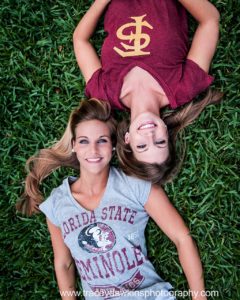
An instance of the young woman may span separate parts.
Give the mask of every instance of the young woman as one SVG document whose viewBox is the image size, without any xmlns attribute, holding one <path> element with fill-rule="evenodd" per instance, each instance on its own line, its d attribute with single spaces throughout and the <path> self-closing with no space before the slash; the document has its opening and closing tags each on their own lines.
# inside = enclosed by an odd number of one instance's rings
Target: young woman
<svg viewBox="0 0 240 300">
<path fill-rule="evenodd" d="M 119 170 L 109 165 L 116 140 L 116 123 L 111 116 L 109 103 L 91 99 L 81 102 L 81 106 L 72 113 L 66 130 L 61 140 L 50 149 L 42 149 L 39 154 L 30 158 L 28 164 L 30 171 L 26 179 L 26 185 L 24 197 L 18 205 L 18 209 L 24 213 L 31 214 L 40 209 L 46 216 L 54 253 L 54 263 L 58 284 L 62 299 L 76 299 L 75 284 L 74 262 L 81 278 L 83 290 L 86 299 L 107 299 L 111 298 L 172 300 L 171 285 L 160 278 L 147 258 L 147 253 L 145 243 L 144 232 L 149 216 L 153 219 L 166 235 L 173 241 L 177 248 L 180 261 L 193 294 L 192 299 L 207 299 L 204 295 L 204 284 L 201 264 L 196 247 L 183 220 L 170 202 L 162 189 L 148 182 L 133 177 L 129 177 Z M 39 190 L 39 183 L 55 169 L 61 166 L 68 166 L 78 168 L 80 172 L 79 178 L 67 177 L 60 186 L 54 189 L 49 197 L 42 203 L 42 196 Z"/>
<path fill-rule="evenodd" d="M 119 127 L 119 144 L 117 148 L 120 162 L 126 172 L 150 180 L 154 183 L 162 183 L 167 180 L 173 171 L 172 166 L 176 165 L 175 154 L 175 139 L 177 131 L 196 118 L 205 106 L 215 101 L 221 95 L 209 94 L 196 110 L 193 103 L 182 112 L 184 118 L 174 115 L 174 123 L 170 117 L 167 122 L 162 114 L 162 109 L 167 106 L 174 109 L 189 102 L 212 83 L 213 78 L 207 74 L 218 40 L 219 14 L 216 8 L 207 0 L 152 0 L 148 1 L 142 0 L 96 0 L 81 20 L 74 33 L 74 48 L 78 64 L 86 81 L 86 96 L 110 101 L 113 108 L 130 110 L 130 122 L 124 122 Z M 102 47 L 100 60 L 89 40 L 93 33 L 99 19 L 108 4 L 104 24 L 107 35 Z M 187 10 L 199 23 L 189 49 L 187 22 Z"/>
</svg>

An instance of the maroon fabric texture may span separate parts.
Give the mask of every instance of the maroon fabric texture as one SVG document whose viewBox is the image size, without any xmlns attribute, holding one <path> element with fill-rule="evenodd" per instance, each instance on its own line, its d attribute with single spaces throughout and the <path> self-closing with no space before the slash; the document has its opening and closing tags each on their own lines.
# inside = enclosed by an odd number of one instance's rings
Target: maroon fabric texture
<svg viewBox="0 0 240 300">
<path fill-rule="evenodd" d="M 88 82 L 85 91 L 87 97 L 95 97 L 100 99 L 109 101 L 114 108 L 125 109 L 119 99 L 124 77 L 133 67 L 138 66 L 149 72 L 159 83 L 168 97 L 171 108 L 176 108 L 190 101 L 196 96 L 207 88 L 213 82 L 213 77 L 209 75 L 194 62 L 186 58 L 189 49 L 187 15 L 186 10 L 178 1 L 172 0 L 112 0 L 106 12 L 104 26 L 107 36 L 102 46 L 101 57 L 102 68 L 96 71 Z"/>
</svg>

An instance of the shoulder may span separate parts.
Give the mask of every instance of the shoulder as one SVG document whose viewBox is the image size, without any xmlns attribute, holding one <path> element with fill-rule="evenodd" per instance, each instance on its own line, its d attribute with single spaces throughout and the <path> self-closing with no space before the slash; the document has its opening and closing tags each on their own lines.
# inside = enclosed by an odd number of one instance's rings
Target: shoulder
<svg viewBox="0 0 240 300">
<path fill-rule="evenodd" d="M 136 177 L 128 175 L 125 173 L 120 169 L 116 167 L 111 167 L 111 169 L 110 176 L 111 176 L 115 179 L 119 179 L 124 182 L 129 182 L 141 184 L 152 184 L 148 182 L 148 181 L 140 179 Z"/>
<path fill-rule="evenodd" d="M 66 203 L 69 199 L 70 195 L 70 189 L 69 182 L 74 179 L 73 177 L 69 177 L 65 179 L 64 179 L 61 185 L 56 188 L 53 189 L 50 195 L 44 202 L 39 205 L 39 210 L 43 212 L 48 219 L 56 226 L 60 226 L 60 218 L 62 210 Z"/>
<path fill-rule="evenodd" d="M 182 73 L 181 77 L 174 88 L 175 105 L 171 105 L 172 108 L 176 108 L 185 104 L 192 100 L 198 95 L 209 87 L 212 82 L 213 82 L 214 78 L 201 68 L 197 63 L 190 59 L 186 59 L 186 60 L 182 65 Z"/>
<path fill-rule="evenodd" d="M 70 176 L 70 177 L 65 178 L 60 185 L 52 190 L 50 196 L 49 195 L 48 199 L 49 197 L 54 198 L 61 195 L 62 196 L 69 191 L 70 187 L 70 182 L 73 182 L 74 181 L 73 177 Z"/>
<path fill-rule="evenodd" d="M 148 181 L 129 175 L 128 175 L 125 173 L 119 168 L 115 167 L 111 167 L 110 169 L 111 173 L 110 171 L 110 176 L 114 177 L 112 178 L 117 178 L 122 180 L 125 181 L 140 183 L 144 184 L 149 183 Z"/>
<path fill-rule="evenodd" d="M 60 185 L 52 190 L 50 194 L 45 200 L 39 207 L 40 209 L 46 206 L 52 206 L 53 208 L 57 208 L 55 207 L 61 204 L 60 203 L 64 202 L 64 199 L 69 196 L 70 190 L 70 183 L 76 180 L 76 178 L 71 176 L 66 178 L 65 178 Z M 62 199 L 61 200 L 61 201 L 58 200 Z"/>
<path fill-rule="evenodd" d="M 91 78 L 87 81 L 85 89 L 85 93 L 88 98 L 93 97 L 101 99 L 107 99 L 105 90 L 105 86 L 106 82 L 104 79 L 104 74 L 105 74 L 102 68 L 98 68 L 92 75 Z"/>
<path fill-rule="evenodd" d="M 113 168 L 112 166 L 110 175 L 112 178 L 112 186 L 116 189 L 121 193 L 124 193 L 125 195 L 134 199 L 142 205 L 144 205 L 148 199 L 151 189 L 152 185 L 151 182 L 147 181 L 131 176 L 127 175 L 121 170 L 114 167 Z"/>
</svg>

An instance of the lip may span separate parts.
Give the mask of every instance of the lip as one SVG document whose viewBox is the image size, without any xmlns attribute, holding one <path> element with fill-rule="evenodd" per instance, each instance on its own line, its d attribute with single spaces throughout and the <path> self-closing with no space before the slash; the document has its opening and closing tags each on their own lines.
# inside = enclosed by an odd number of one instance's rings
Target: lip
<svg viewBox="0 0 240 300">
<path fill-rule="evenodd" d="M 143 123 L 138 127 L 138 130 L 143 130 L 152 129 L 157 127 L 156 123 L 152 121 L 148 121 Z"/>
<path fill-rule="evenodd" d="M 98 158 L 86 158 L 86 161 L 89 163 L 98 163 L 104 158 L 100 157 L 96 157 Z"/>
</svg>

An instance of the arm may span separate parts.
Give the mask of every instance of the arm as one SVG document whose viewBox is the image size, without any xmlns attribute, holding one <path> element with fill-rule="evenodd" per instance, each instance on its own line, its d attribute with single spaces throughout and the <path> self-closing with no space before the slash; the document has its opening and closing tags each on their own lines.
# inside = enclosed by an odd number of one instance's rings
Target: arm
<svg viewBox="0 0 240 300">
<path fill-rule="evenodd" d="M 164 191 L 161 188 L 153 186 L 148 200 L 146 204 L 145 203 L 145 208 L 148 213 L 161 229 L 174 243 L 177 249 L 180 262 L 183 269 L 189 285 L 190 290 L 193 291 L 192 299 L 197 300 L 204 300 L 207 298 L 199 294 L 205 289 L 204 286 L 203 272 L 202 267 L 197 248 L 193 240 L 190 235 L 189 231 L 181 217 L 177 211 L 170 202 Z M 193 295 L 197 295 L 196 297 Z"/>
<path fill-rule="evenodd" d="M 187 58 L 192 60 L 198 64 L 202 69 L 208 72 L 213 56 L 215 52 L 218 40 L 219 32 L 219 20 L 220 16 L 218 11 L 213 4 L 212 4 L 207 0 L 178 0 L 186 9 L 199 23 L 199 24 L 193 38 L 192 44 L 189 52 Z"/>
<path fill-rule="evenodd" d="M 81 20 L 77 26 L 74 32 L 73 37 L 74 50 L 77 62 L 86 82 L 90 79 L 93 73 L 101 67 L 100 60 L 95 50 L 89 40 L 91 37 L 97 25 L 99 19 L 107 5 L 111 0 L 95 0 L 95 1 Z"/>
<path fill-rule="evenodd" d="M 54 253 L 54 266 L 60 292 L 75 292 L 75 269 L 73 260 L 69 250 L 65 244 L 64 244 L 60 229 L 49 221 L 47 218 L 47 223 L 48 227 L 51 237 L 52 245 Z M 63 300 L 72 300 L 77 299 L 75 295 L 69 296 L 71 295 L 61 295 Z"/>
</svg>

